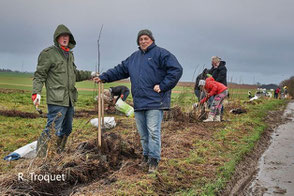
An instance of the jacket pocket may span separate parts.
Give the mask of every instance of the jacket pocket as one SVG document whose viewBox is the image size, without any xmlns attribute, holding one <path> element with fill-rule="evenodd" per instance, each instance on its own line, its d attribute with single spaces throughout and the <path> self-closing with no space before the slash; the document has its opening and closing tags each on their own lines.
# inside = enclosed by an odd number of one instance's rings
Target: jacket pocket
<svg viewBox="0 0 294 196">
<path fill-rule="evenodd" d="M 54 68 L 54 72 L 59 73 L 67 72 L 66 71 L 66 67 L 64 66 L 66 66 L 63 61 L 59 61 L 55 64 Z"/>
<path fill-rule="evenodd" d="M 49 101 L 58 102 L 62 102 L 64 100 L 65 92 L 65 87 L 58 85 L 59 86 L 55 86 L 49 87 L 48 95 L 48 99 Z"/>
<path fill-rule="evenodd" d="M 78 96 L 78 92 L 76 88 L 74 86 L 74 90 L 72 90 L 72 98 L 74 102 L 77 102 Z"/>
</svg>

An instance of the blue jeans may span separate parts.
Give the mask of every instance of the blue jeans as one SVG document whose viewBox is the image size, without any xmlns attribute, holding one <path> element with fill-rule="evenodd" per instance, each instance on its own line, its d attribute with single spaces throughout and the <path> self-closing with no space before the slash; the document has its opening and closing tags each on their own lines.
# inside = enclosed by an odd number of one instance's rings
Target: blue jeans
<svg viewBox="0 0 294 196">
<path fill-rule="evenodd" d="M 139 133 L 144 156 L 148 156 L 150 160 L 150 158 L 154 158 L 158 160 L 160 160 L 161 148 L 161 124 L 163 116 L 163 110 L 148 110 L 144 111 L 137 111 L 135 112 L 135 116 L 137 128 Z"/>
<path fill-rule="evenodd" d="M 55 130 L 55 134 L 60 137 L 65 136 L 63 135 L 69 136 L 72 130 L 72 125 L 74 113 L 74 107 L 72 106 L 68 107 L 55 105 L 48 104 L 47 124 L 43 132 L 50 136 L 50 133 L 52 129 Z"/>
</svg>

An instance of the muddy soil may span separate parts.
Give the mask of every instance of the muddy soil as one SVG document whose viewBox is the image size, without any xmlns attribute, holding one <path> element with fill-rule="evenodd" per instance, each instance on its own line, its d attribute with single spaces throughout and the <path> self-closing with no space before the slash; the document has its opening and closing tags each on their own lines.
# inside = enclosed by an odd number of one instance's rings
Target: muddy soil
<svg viewBox="0 0 294 196">
<path fill-rule="evenodd" d="M 0 195 L 15 195 L 19 194 L 24 195 L 70 195 L 67 193 L 72 191 L 72 187 L 82 184 L 88 183 L 94 180 L 99 180 L 103 179 L 106 183 L 115 182 L 116 178 L 108 178 L 115 171 L 121 168 L 124 160 L 128 160 L 137 159 L 138 157 L 131 143 L 123 141 L 121 137 L 114 133 L 103 133 L 102 147 L 98 148 L 95 140 L 79 143 L 76 147 L 66 149 L 68 150 L 60 155 L 55 153 L 57 149 L 48 143 L 49 149 L 46 158 L 37 158 L 31 161 L 25 161 L 19 165 L 16 169 L 23 174 L 23 179 L 19 179 L 17 171 L 1 176 L 0 181 Z M 50 174 L 50 176 L 63 175 L 65 176 L 65 180 L 56 181 L 51 178 L 50 182 L 33 178 L 32 177 L 31 172 L 39 176 L 44 176 Z M 51 137 L 50 143 L 53 140 Z"/>
<path fill-rule="evenodd" d="M 46 115 L 44 114 L 38 114 L 37 110 L 35 113 L 28 112 L 24 112 L 16 110 L 0 110 L 0 115 L 10 117 L 15 117 L 28 118 L 33 119 L 41 117 L 46 118 Z"/>
<path fill-rule="evenodd" d="M 33 119 L 42 117 L 43 118 L 47 118 L 47 114 L 44 113 L 40 114 L 36 111 L 37 112 L 25 112 L 17 110 L 0 110 L 0 115 L 10 117 L 15 117 L 28 118 Z M 93 115 L 97 115 L 97 111 L 93 110 L 76 110 L 74 116 L 75 114 L 75 117 L 79 118 L 83 117 L 87 118 L 88 117 L 92 117 Z"/>
<path fill-rule="evenodd" d="M 207 118 L 208 111 L 206 110 L 205 110 L 204 106 L 200 106 L 202 107 L 195 108 L 189 112 L 183 112 L 179 106 L 176 106 L 170 109 L 171 110 L 164 111 L 164 121 L 169 121 L 184 122 L 188 122 L 192 123 L 201 121 Z"/>
<path fill-rule="evenodd" d="M 267 189 L 267 188 L 260 186 L 257 192 L 253 193 L 248 190 L 251 183 L 257 173 L 259 169 L 257 166 L 261 156 L 270 146 L 272 141 L 272 137 L 274 137 L 275 131 L 278 126 L 289 121 L 289 117 L 283 116 L 284 112 L 284 108 L 279 109 L 281 110 L 269 112 L 265 120 L 270 126 L 264 131 L 259 140 L 252 151 L 244 157 L 244 158 L 238 165 L 235 171 L 235 173 L 226 187 L 219 195 L 263 195 Z M 276 195 L 274 193 L 269 195 Z M 281 191 L 278 188 L 277 191 Z"/>
<path fill-rule="evenodd" d="M 178 168 L 163 163 L 168 161 L 170 159 L 180 159 L 189 156 L 191 149 L 197 148 L 193 145 L 195 142 L 195 138 L 211 140 L 213 132 L 213 126 L 217 127 L 222 125 L 216 124 L 210 124 L 211 128 L 209 131 L 204 123 L 192 123 L 181 121 L 165 121 L 162 125 L 162 162 L 159 166 L 159 170 L 167 170 L 167 166 L 170 173 L 168 174 L 181 181 L 175 186 L 167 181 L 162 180 L 159 174 L 154 184 L 157 195 L 173 195 L 180 189 L 187 189 L 191 187 L 191 182 L 195 176 L 189 175 L 182 178 L 179 175 Z M 136 184 L 139 178 L 141 181 L 146 175 L 148 168 L 143 168 L 139 167 L 140 159 L 134 160 L 127 160 L 123 162 L 121 168 L 105 179 L 101 179 L 91 183 L 77 186 L 72 190 L 71 195 L 116 195 L 117 191 L 115 183 L 111 183 L 112 179 L 116 179 L 117 182 L 124 181 L 133 182 L 130 184 Z M 213 172 L 211 172 L 213 166 L 200 168 L 205 176 L 213 178 Z M 141 153 L 140 141 L 138 137 L 137 144 L 138 152 Z M 193 164 L 191 170 L 195 170 L 199 169 L 199 165 Z"/>
<path fill-rule="evenodd" d="M 10 89 L 0 88 L 0 93 L 3 94 L 17 93 L 21 93 L 22 94 L 30 91 L 15 89 Z"/>
</svg>

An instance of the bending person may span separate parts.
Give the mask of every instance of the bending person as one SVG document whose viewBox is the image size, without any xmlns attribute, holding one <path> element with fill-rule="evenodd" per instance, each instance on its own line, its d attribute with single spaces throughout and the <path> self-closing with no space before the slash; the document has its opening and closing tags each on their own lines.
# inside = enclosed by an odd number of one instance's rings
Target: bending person
<svg viewBox="0 0 294 196">
<path fill-rule="evenodd" d="M 111 95 L 113 99 L 116 95 L 117 97 L 115 101 L 115 104 L 120 97 L 124 102 L 126 100 L 129 94 L 129 90 L 128 87 L 122 85 L 120 86 L 111 87 L 110 86 L 109 91 L 111 94 Z"/>
<path fill-rule="evenodd" d="M 215 81 L 213 77 L 210 77 L 206 79 L 205 82 L 201 82 L 205 85 L 203 87 L 207 94 L 205 98 L 203 98 L 200 102 L 200 104 L 204 104 L 210 97 L 214 97 L 211 106 L 210 111 L 208 115 L 208 118 L 203 122 L 217 121 L 221 121 L 221 113 L 222 103 L 225 98 L 228 94 L 228 89 L 226 86 L 219 82 Z"/>
</svg>

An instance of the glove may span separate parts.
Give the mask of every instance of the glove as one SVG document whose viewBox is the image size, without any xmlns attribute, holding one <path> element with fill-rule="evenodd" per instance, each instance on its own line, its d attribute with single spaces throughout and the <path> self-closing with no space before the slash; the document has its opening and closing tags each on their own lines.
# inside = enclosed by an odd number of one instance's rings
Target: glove
<svg viewBox="0 0 294 196">
<path fill-rule="evenodd" d="M 204 97 L 200 102 L 201 105 L 205 103 L 206 101 Z"/>
<path fill-rule="evenodd" d="M 95 71 L 91 72 L 91 77 L 94 78 L 99 76 L 98 72 L 93 72 Z"/>
<path fill-rule="evenodd" d="M 201 104 L 203 104 L 210 98 L 207 96 L 201 100 L 200 103 Z"/>
<path fill-rule="evenodd" d="M 40 105 L 41 97 L 41 95 L 39 94 L 34 94 L 33 93 L 32 98 L 33 103 L 35 106 Z"/>
</svg>

